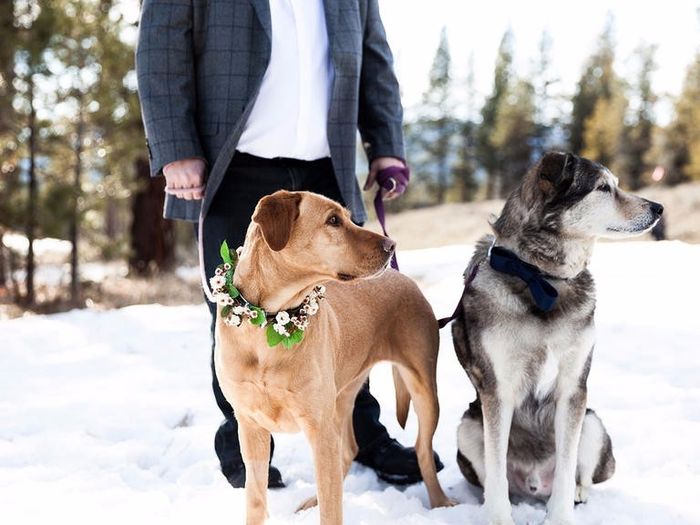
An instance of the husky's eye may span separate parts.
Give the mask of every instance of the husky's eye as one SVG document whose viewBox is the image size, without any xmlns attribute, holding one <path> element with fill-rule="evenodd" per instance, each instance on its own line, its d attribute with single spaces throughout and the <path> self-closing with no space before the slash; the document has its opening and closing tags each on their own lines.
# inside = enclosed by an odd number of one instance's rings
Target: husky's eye
<svg viewBox="0 0 700 525">
<path fill-rule="evenodd" d="M 597 190 L 606 193 L 610 193 L 611 191 L 611 187 L 610 185 L 606 183 L 598 187 Z"/>
<path fill-rule="evenodd" d="M 338 215 L 334 214 L 333 214 L 327 219 L 326 223 L 327 225 L 335 227 L 339 227 L 341 224 L 341 220 Z"/>
</svg>

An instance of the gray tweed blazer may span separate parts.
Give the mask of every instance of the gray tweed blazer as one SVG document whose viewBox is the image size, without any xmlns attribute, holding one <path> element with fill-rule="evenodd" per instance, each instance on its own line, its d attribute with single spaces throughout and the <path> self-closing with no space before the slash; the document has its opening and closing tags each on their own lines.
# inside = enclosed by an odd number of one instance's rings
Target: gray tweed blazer
<svg viewBox="0 0 700 525">
<path fill-rule="evenodd" d="M 204 157 L 210 166 L 205 196 L 202 201 L 188 201 L 167 195 L 164 214 L 168 218 L 198 221 L 201 206 L 204 217 L 225 174 L 260 87 L 270 57 L 272 28 L 268 0 L 143 0 L 136 59 L 139 93 L 146 132 L 152 175 L 159 175 L 168 162 L 191 157 Z M 376 0 L 324 0 L 330 50 L 335 71 L 327 129 L 332 161 L 341 192 L 356 221 L 364 222 L 366 216 L 355 172 L 356 132 L 358 128 L 369 160 L 381 156 L 404 157 L 400 94 Z"/>
</svg>

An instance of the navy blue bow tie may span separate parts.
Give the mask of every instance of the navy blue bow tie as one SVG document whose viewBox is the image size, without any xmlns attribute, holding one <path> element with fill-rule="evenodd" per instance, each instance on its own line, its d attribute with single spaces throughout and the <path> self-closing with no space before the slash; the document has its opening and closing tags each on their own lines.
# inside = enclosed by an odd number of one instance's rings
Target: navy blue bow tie
<svg viewBox="0 0 700 525">
<path fill-rule="evenodd" d="M 534 302 L 539 309 L 544 312 L 550 312 L 555 306 L 558 296 L 558 292 L 547 280 L 542 272 L 535 266 L 522 261 L 516 254 L 503 248 L 493 246 L 490 251 L 490 265 L 494 270 L 514 276 L 519 278 L 527 284 Z"/>
</svg>

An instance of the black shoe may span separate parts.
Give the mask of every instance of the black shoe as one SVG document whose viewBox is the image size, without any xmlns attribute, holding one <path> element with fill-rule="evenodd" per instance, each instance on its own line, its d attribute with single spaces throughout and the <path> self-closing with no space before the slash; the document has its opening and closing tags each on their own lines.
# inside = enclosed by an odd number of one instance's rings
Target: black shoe
<svg viewBox="0 0 700 525">
<path fill-rule="evenodd" d="M 230 470 L 232 471 L 227 474 L 224 474 L 230 484 L 235 488 L 245 488 L 246 473 L 245 466 L 241 464 Z M 280 471 L 275 466 L 269 465 L 268 488 L 274 489 L 285 488 L 285 485 L 282 479 Z"/>
<path fill-rule="evenodd" d="M 405 485 L 419 483 L 422 479 L 415 450 L 413 447 L 404 447 L 396 440 L 388 437 L 359 452 L 355 460 L 360 463 L 373 469 L 381 480 L 396 485 Z M 441 471 L 444 467 L 437 454 L 434 452 L 436 471 Z"/>
</svg>

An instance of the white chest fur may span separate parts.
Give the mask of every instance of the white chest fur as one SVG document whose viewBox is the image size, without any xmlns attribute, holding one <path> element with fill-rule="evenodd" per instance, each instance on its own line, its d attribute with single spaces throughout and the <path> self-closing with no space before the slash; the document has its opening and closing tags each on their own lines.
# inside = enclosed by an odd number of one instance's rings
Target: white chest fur
<svg viewBox="0 0 700 525">
<path fill-rule="evenodd" d="M 517 405 L 531 393 L 538 399 L 542 399 L 561 385 L 569 385 L 578 380 L 594 343 L 594 328 L 591 324 L 579 330 L 572 328 L 572 324 L 564 321 L 548 324 L 532 318 L 523 323 L 515 322 L 500 324 L 484 331 L 481 339 L 482 347 L 490 361 L 496 378 L 499 395 L 508 397 Z"/>
</svg>

